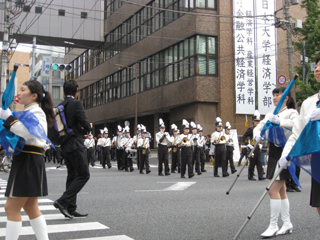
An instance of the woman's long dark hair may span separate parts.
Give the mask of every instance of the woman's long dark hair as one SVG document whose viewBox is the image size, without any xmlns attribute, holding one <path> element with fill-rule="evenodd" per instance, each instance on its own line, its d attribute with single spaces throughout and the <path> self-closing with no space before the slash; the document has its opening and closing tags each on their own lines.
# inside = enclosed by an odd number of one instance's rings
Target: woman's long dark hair
<svg viewBox="0 0 320 240">
<path fill-rule="evenodd" d="M 296 105 L 294 100 L 291 96 L 290 91 L 287 96 L 290 98 L 288 100 L 286 106 L 288 109 L 293 108 L 291 109 L 296 109 Z M 273 89 L 272 93 L 273 95 L 276 94 L 281 94 L 279 93 L 283 94 L 283 92 L 284 92 L 286 88 L 284 87 L 278 87 L 274 89 Z"/>
<path fill-rule="evenodd" d="M 43 85 L 39 82 L 35 80 L 30 80 L 26 82 L 22 85 L 26 85 L 29 89 L 31 93 L 32 94 L 36 93 L 37 95 L 37 97 L 36 102 L 40 103 L 40 105 L 46 116 L 48 127 L 50 127 L 54 124 L 55 118 L 53 110 L 53 103 L 51 98 L 51 94 L 47 91 L 44 90 Z"/>
</svg>

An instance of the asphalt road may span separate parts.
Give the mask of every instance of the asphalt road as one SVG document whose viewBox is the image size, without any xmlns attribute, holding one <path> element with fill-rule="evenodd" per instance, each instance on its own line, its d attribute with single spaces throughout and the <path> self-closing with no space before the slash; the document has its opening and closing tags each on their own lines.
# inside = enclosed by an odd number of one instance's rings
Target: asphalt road
<svg viewBox="0 0 320 240">
<path fill-rule="evenodd" d="M 58 225 L 58 232 L 48 234 L 51 240 L 81 239 L 136 240 L 189 240 L 232 239 L 256 204 L 268 185 L 268 181 L 247 181 L 247 169 L 246 167 L 228 196 L 226 192 L 235 178 L 235 173 L 226 178 L 214 178 L 212 166 L 207 165 L 208 172 L 190 179 L 181 179 L 178 173 L 163 177 L 157 176 L 157 167 L 153 166 L 151 174 L 139 174 L 137 170 L 133 172 L 119 172 L 115 166 L 110 169 L 103 169 L 98 166 L 90 169 L 91 173 L 91 178 L 78 196 L 78 212 L 89 213 L 87 218 L 69 220 L 61 217 L 55 220 L 47 220 L 48 227 Z M 288 193 L 291 206 L 291 218 L 294 228 L 293 234 L 276 237 L 280 240 L 302 239 L 311 240 L 320 239 L 319 217 L 315 209 L 309 206 L 310 178 L 303 170 L 300 177 L 303 188 L 301 193 Z M 241 234 L 238 239 L 260 239 L 260 235 L 269 225 L 269 199 L 267 195 Z M 55 201 L 64 190 L 67 171 L 64 167 L 56 169 L 56 165 L 49 163 L 47 167 L 47 174 L 49 190 L 49 195 L 43 199 Z M 108 227 L 108 229 L 92 230 L 78 229 L 73 231 L 71 227 L 77 223 L 84 223 L 84 227 L 91 225 Z M 59 214 L 59 210 L 42 210 L 45 216 L 49 214 Z M 24 240 L 35 239 L 35 235 L 23 235 L 19 239 Z M 0 179 L 7 180 L 8 174 L 0 173 Z M 38 205 L 51 207 L 52 202 L 45 202 Z M 0 233 L 5 227 L 5 222 L 0 222 Z M 67 226 L 70 231 L 62 232 L 63 226 Z M 23 224 L 24 228 L 31 225 L 26 220 Z M 5 213 L 0 211 L 0 216 L 4 217 Z M 283 223 L 279 219 L 279 227 Z M 218 172 L 221 176 L 221 168 Z"/>
</svg>

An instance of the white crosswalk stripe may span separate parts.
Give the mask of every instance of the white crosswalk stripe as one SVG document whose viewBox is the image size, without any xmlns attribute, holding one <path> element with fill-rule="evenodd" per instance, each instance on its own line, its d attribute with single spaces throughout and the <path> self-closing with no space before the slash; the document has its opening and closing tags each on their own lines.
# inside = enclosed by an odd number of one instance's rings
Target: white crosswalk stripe
<svg viewBox="0 0 320 240">
<path fill-rule="evenodd" d="M 64 217 L 52 204 L 53 201 L 51 199 L 43 198 L 38 198 L 39 208 L 47 222 L 47 229 L 48 233 L 56 233 L 54 234 L 62 233 L 82 231 L 92 231 L 95 233 L 93 230 L 107 230 L 110 228 L 98 222 L 85 222 L 81 223 L 69 222 L 73 220 Z M 108 236 L 87 238 L 77 239 L 69 239 L 72 240 L 135 240 L 125 235 L 115 235 L 113 236 Z M 4 205 L 6 202 L 4 194 L 0 194 L 0 216 L 0 222 L 4 223 L 7 221 L 7 217 L 5 215 Z M 32 227 L 27 226 L 21 228 L 20 236 L 27 235 L 35 235 Z M 0 193 L 4 193 L 6 186 L 6 181 L 0 179 L 0 184 L 1 188 Z M 25 214 L 22 208 L 22 221 L 24 222 L 29 221 L 29 217 Z M 0 237 L 5 237 L 6 233 L 6 227 L 0 229 Z M 57 224 L 50 224 L 50 220 L 60 220 L 60 222 L 66 221 L 65 223 Z M 51 211 L 53 210 L 59 213 L 55 214 L 47 214 L 46 211 Z M 47 205 L 40 205 L 45 204 Z"/>
</svg>

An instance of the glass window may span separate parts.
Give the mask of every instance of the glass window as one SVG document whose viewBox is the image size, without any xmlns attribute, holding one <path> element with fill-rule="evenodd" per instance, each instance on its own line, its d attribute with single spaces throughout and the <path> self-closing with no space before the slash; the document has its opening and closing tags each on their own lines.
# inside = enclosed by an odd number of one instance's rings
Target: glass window
<svg viewBox="0 0 320 240">
<path fill-rule="evenodd" d="M 188 40 L 187 38 L 184 42 L 184 57 L 190 56 L 189 55 L 189 45 L 188 47 L 189 43 L 188 45 Z"/>
<path fill-rule="evenodd" d="M 178 45 L 175 45 L 174 48 L 174 62 L 177 62 L 178 60 Z"/>
<path fill-rule="evenodd" d="M 198 34 L 197 39 L 197 53 L 204 54 L 206 54 L 206 37 L 204 36 L 199 36 Z"/>
<path fill-rule="evenodd" d="M 207 0 L 196 0 L 196 7 L 203 8 L 205 8 L 205 1 Z"/>
<path fill-rule="evenodd" d="M 184 77 L 186 77 L 184 78 L 189 77 L 189 62 L 188 64 L 189 60 L 188 59 L 184 59 L 186 60 L 183 60 Z"/>
<path fill-rule="evenodd" d="M 60 86 L 52 86 L 52 98 L 55 99 L 60 99 Z"/>
<path fill-rule="evenodd" d="M 173 59 L 173 49 L 174 48 L 170 47 L 168 53 L 168 62 L 171 63 L 172 63 Z"/>
<path fill-rule="evenodd" d="M 215 0 L 207 0 L 208 4 L 208 8 L 215 8 Z"/>
<path fill-rule="evenodd" d="M 190 76 L 194 76 L 195 72 L 195 64 L 194 57 L 192 57 L 189 59 L 190 63 Z"/>
<path fill-rule="evenodd" d="M 157 69 L 153 74 L 153 87 L 155 87 L 159 86 L 159 72 Z"/>
<path fill-rule="evenodd" d="M 204 75 L 206 74 L 206 64 L 207 66 L 206 61 L 206 56 L 202 56 L 198 55 L 199 69 L 199 74 Z"/>
<path fill-rule="evenodd" d="M 196 38 L 193 37 L 189 39 L 190 43 L 190 56 L 194 55 L 195 54 L 194 50 L 195 51 L 194 49 L 195 41 L 194 39 Z"/>
<path fill-rule="evenodd" d="M 208 51 L 209 49 L 208 53 L 211 54 L 215 54 L 215 38 L 213 37 L 208 37 Z"/>
<path fill-rule="evenodd" d="M 209 74 L 216 74 L 216 60 L 213 58 L 209 58 Z"/>
<path fill-rule="evenodd" d="M 179 46 L 179 60 L 182 60 L 183 58 L 183 43 L 180 43 Z"/>
</svg>

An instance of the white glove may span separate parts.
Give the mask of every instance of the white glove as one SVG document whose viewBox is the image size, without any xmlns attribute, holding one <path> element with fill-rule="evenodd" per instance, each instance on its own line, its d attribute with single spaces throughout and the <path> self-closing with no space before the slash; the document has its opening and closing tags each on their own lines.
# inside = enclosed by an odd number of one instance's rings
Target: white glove
<svg viewBox="0 0 320 240">
<path fill-rule="evenodd" d="M 282 157 L 281 157 L 278 162 L 279 166 L 285 168 L 283 169 L 287 169 L 287 166 L 290 166 L 290 161 L 287 160 L 286 156 Z"/>
<path fill-rule="evenodd" d="M 12 114 L 9 108 L 5 110 L 4 111 L 1 107 L 0 110 L 0 119 L 7 120 L 7 119 L 11 114 L 12 116 Z"/>
<path fill-rule="evenodd" d="M 250 144 L 248 144 L 248 147 L 252 150 L 254 147 Z"/>
<path fill-rule="evenodd" d="M 265 139 L 260 136 L 255 136 L 254 139 L 255 142 L 259 143 L 263 141 Z"/>
<path fill-rule="evenodd" d="M 318 108 L 314 110 L 313 111 L 310 116 L 310 120 L 313 121 L 320 120 L 320 108 Z"/>
<path fill-rule="evenodd" d="M 277 115 L 273 115 L 269 117 L 269 121 L 272 123 L 280 125 L 280 119 Z"/>
</svg>

